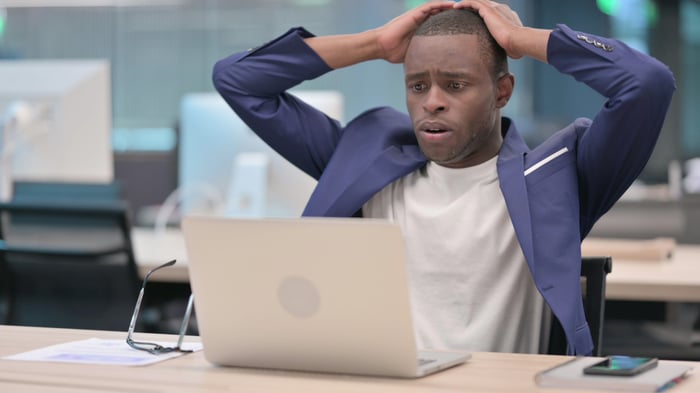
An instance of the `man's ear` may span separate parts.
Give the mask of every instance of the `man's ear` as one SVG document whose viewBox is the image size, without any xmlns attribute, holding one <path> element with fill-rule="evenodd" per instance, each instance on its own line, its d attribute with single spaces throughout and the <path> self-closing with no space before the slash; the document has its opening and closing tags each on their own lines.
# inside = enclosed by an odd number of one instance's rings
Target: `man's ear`
<svg viewBox="0 0 700 393">
<path fill-rule="evenodd" d="M 514 87 L 515 79 L 513 74 L 507 73 L 496 80 L 496 99 L 497 97 L 496 105 L 499 109 L 504 107 L 508 102 L 512 95 Z"/>
</svg>

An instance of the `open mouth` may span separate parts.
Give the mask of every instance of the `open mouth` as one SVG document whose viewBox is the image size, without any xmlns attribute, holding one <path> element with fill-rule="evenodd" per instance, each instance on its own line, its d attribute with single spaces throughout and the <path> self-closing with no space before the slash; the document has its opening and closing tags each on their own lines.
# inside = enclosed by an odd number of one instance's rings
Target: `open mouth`
<svg viewBox="0 0 700 393">
<path fill-rule="evenodd" d="M 447 132 L 447 130 L 446 129 L 432 128 L 430 129 L 425 129 L 424 132 L 432 134 L 438 134 Z"/>
</svg>

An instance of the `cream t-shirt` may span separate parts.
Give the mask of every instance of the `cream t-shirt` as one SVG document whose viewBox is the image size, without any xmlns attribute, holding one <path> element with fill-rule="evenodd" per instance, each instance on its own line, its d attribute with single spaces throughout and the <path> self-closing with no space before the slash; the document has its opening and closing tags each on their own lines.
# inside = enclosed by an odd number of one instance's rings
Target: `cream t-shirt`
<svg viewBox="0 0 700 393">
<path fill-rule="evenodd" d="M 476 166 L 458 169 L 446 168 L 430 162 L 426 166 L 388 185 L 364 205 L 363 216 L 371 218 L 384 218 L 399 224 L 405 239 L 411 300 L 417 340 L 419 348 L 450 349 L 459 350 L 538 353 L 543 307 L 543 299 L 536 289 L 518 241 L 499 184 L 496 166 L 497 156 L 488 161 Z"/>
</svg>

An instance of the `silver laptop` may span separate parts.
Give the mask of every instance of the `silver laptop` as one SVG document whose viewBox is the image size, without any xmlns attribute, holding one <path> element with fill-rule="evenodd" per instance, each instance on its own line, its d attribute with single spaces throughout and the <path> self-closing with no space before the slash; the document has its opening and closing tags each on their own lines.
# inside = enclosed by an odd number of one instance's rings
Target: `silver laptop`
<svg viewBox="0 0 700 393">
<path fill-rule="evenodd" d="M 409 301 L 403 239 L 399 227 L 386 221 L 362 219 L 309 218 L 291 219 L 238 219 L 215 217 L 187 216 L 181 222 L 187 249 L 191 285 L 194 295 L 198 327 L 206 359 L 216 365 L 400 377 L 418 377 L 463 363 L 470 357 L 469 353 L 437 351 L 429 352 L 417 351 Z"/>
</svg>

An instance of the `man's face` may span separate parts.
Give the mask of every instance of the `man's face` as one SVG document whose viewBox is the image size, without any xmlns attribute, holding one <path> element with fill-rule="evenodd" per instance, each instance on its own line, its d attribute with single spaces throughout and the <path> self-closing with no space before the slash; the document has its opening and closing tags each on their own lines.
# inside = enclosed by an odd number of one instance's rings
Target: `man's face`
<svg viewBox="0 0 700 393">
<path fill-rule="evenodd" d="M 490 62 L 481 57 L 477 36 L 469 33 L 456 35 L 414 36 L 408 48 L 404 59 L 407 108 L 421 149 L 428 159 L 446 167 L 459 168 L 480 164 L 495 156 L 498 152 L 502 143 L 500 124 L 500 110 L 507 102 L 512 92 L 513 78 L 510 74 L 494 79 Z"/>
</svg>

